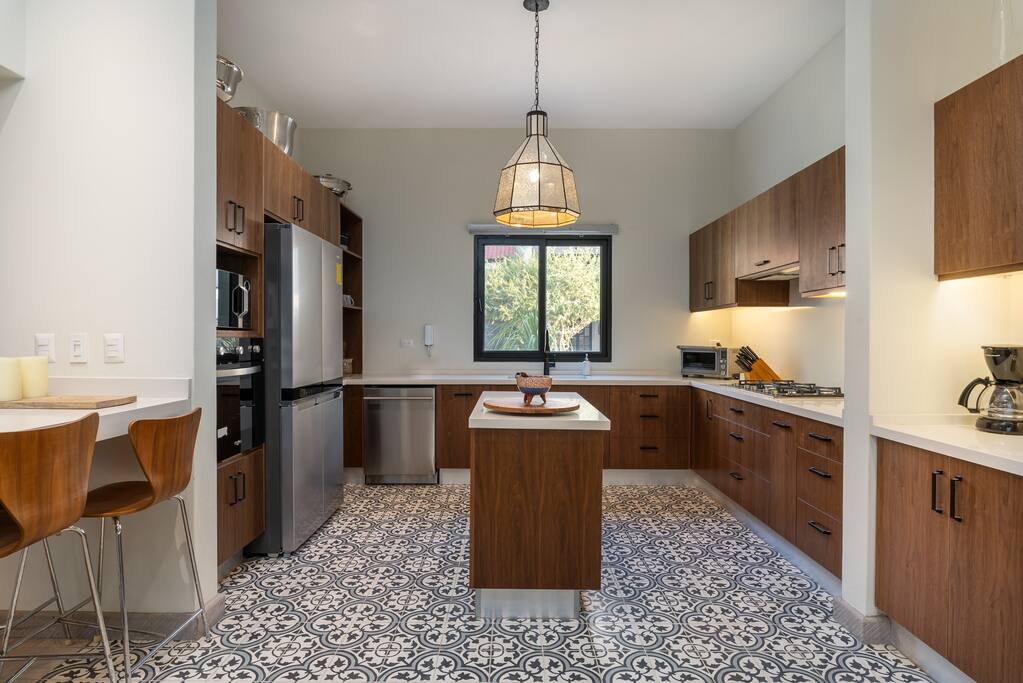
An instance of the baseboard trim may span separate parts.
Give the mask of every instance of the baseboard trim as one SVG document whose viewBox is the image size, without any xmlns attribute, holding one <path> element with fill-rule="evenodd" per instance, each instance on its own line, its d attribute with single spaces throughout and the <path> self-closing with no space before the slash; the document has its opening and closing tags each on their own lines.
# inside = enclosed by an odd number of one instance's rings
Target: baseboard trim
<svg viewBox="0 0 1023 683">
<path fill-rule="evenodd" d="M 439 470 L 439 484 L 444 485 L 470 485 L 470 470 L 467 468 L 444 468 Z"/>
<path fill-rule="evenodd" d="M 808 575 L 836 599 L 841 597 L 841 581 L 774 530 L 755 517 L 696 473 L 692 472 L 691 480 L 688 485 L 701 489 L 713 498 L 764 540 L 775 548 L 782 556 Z"/>
<path fill-rule="evenodd" d="M 603 485 L 693 485 L 694 481 L 697 476 L 692 470 L 686 469 L 603 469 Z"/>
<path fill-rule="evenodd" d="M 129 628 L 160 633 L 170 633 L 189 617 L 190 613 L 183 613 L 128 612 Z M 226 595 L 218 591 L 203 607 L 210 628 L 217 624 L 226 612 Z M 56 611 L 44 611 L 35 615 L 12 631 L 13 638 L 25 635 L 39 628 L 56 616 Z M 74 624 L 69 626 L 72 641 L 86 641 L 92 639 L 97 633 L 96 628 Z M 175 640 L 195 640 L 202 636 L 201 621 L 197 618 L 182 631 Z M 64 640 L 66 636 L 63 626 L 57 623 L 35 637 L 41 640 Z M 118 638 L 118 632 L 109 628 L 110 624 L 120 624 L 120 612 L 103 611 L 111 638 Z M 87 605 L 74 614 L 73 618 L 83 621 L 94 621 L 94 614 Z M 6 612 L 2 612 L 0 617 L 6 619 Z M 18 619 L 26 612 L 15 614 Z"/>
<path fill-rule="evenodd" d="M 344 479 L 344 483 L 349 484 L 364 484 L 365 482 L 364 469 L 360 467 L 359 468 L 351 467 L 345 467 L 343 473 Z"/>
<path fill-rule="evenodd" d="M 913 661 L 938 683 L 974 683 L 974 679 L 968 676 L 914 635 L 897 623 L 889 619 L 894 644 L 902 653 Z"/>
<path fill-rule="evenodd" d="M 863 614 L 840 596 L 834 598 L 833 618 L 864 643 L 875 644 L 893 644 L 892 622 L 886 615 L 880 614 L 867 616 Z"/>
</svg>

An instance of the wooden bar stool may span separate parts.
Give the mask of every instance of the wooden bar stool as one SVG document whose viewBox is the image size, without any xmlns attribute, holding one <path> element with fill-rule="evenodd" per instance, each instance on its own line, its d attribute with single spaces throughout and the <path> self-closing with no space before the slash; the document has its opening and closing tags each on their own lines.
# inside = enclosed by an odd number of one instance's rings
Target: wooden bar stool
<svg viewBox="0 0 1023 683">
<path fill-rule="evenodd" d="M 88 492 L 83 517 L 101 519 L 99 581 L 102 586 L 104 529 L 107 517 L 112 520 L 116 538 L 120 595 L 121 625 L 110 627 L 122 631 L 125 681 L 130 681 L 131 674 L 198 617 L 201 621 L 204 634 L 208 631 L 200 582 L 185 501 L 180 495 L 190 481 L 194 451 L 201 417 L 201 407 L 188 414 L 174 418 L 135 420 L 129 426 L 129 437 L 138 462 L 146 479 L 112 483 Z M 125 584 L 122 517 L 147 509 L 170 498 L 176 499 L 180 511 L 193 578 L 198 609 L 171 633 L 163 637 L 162 641 L 153 647 L 133 665 L 130 664 L 130 643 Z"/>
<path fill-rule="evenodd" d="M 78 535 L 108 672 L 113 682 L 115 673 L 96 582 L 93 574 L 86 533 L 76 525 L 84 511 L 99 419 L 95 412 L 80 419 L 58 426 L 32 430 L 0 433 L 0 559 L 21 550 L 21 557 L 10 607 L 0 644 L 0 675 L 5 661 L 25 661 L 11 678 L 15 678 L 29 668 L 36 659 L 95 659 L 96 655 L 78 653 L 10 654 L 12 650 L 64 618 L 66 614 L 60 597 L 47 538 L 68 531 Z M 21 623 L 48 605 L 57 602 L 59 613 L 53 620 L 14 643 L 10 642 L 15 623 L 15 615 L 29 547 L 42 541 L 55 596 L 17 623 Z"/>
</svg>

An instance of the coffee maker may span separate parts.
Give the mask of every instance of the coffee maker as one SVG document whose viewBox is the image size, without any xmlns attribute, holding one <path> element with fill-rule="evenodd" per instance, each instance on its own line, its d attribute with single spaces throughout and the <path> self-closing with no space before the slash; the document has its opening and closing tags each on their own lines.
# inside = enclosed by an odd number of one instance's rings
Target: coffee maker
<svg viewBox="0 0 1023 683">
<path fill-rule="evenodd" d="M 959 398 L 959 404 L 973 413 L 980 414 L 975 423 L 978 430 L 1001 434 L 1023 434 L 1023 350 L 1022 346 L 1001 346 L 983 346 L 985 360 L 993 378 L 976 378 L 965 387 Z M 971 394 L 978 385 L 984 387 L 977 396 L 974 405 L 970 405 Z"/>
</svg>

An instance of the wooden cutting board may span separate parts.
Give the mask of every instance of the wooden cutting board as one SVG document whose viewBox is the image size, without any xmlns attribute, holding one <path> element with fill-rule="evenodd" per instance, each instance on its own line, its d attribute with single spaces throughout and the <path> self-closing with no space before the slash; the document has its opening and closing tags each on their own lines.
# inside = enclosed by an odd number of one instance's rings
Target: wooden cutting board
<svg viewBox="0 0 1023 683">
<path fill-rule="evenodd" d="M 55 395 L 36 398 L 15 400 L 16 401 L 0 401 L 0 409 L 14 408 L 23 409 L 62 409 L 93 410 L 129 404 L 137 401 L 137 397 L 133 395 Z"/>
<path fill-rule="evenodd" d="M 575 411 L 580 408 L 580 404 L 577 400 L 549 397 L 546 404 L 539 403 L 539 399 L 535 399 L 536 403 L 532 405 L 525 405 L 520 397 L 515 398 L 508 398 L 492 399 L 484 401 L 484 406 L 492 411 L 501 413 L 523 415 L 551 415 Z"/>
</svg>

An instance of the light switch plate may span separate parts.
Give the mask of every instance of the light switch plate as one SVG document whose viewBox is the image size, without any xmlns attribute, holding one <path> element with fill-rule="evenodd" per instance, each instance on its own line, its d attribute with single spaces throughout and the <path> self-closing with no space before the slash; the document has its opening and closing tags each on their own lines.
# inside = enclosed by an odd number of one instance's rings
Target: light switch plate
<svg viewBox="0 0 1023 683">
<path fill-rule="evenodd" d="M 400 344 L 401 348 L 413 348 L 415 342 L 411 339 L 404 338 L 400 340 Z"/>
<path fill-rule="evenodd" d="M 56 363 L 55 337 L 55 333 L 36 333 L 34 343 L 35 356 L 46 356 L 50 364 Z"/>
<path fill-rule="evenodd" d="M 104 333 L 104 363 L 125 363 L 125 354 L 124 335 L 121 333 Z"/>
<path fill-rule="evenodd" d="M 70 338 L 70 343 L 69 362 L 73 364 L 83 364 L 88 363 L 89 356 L 88 333 L 78 332 L 80 333 L 71 333 Z"/>
</svg>

